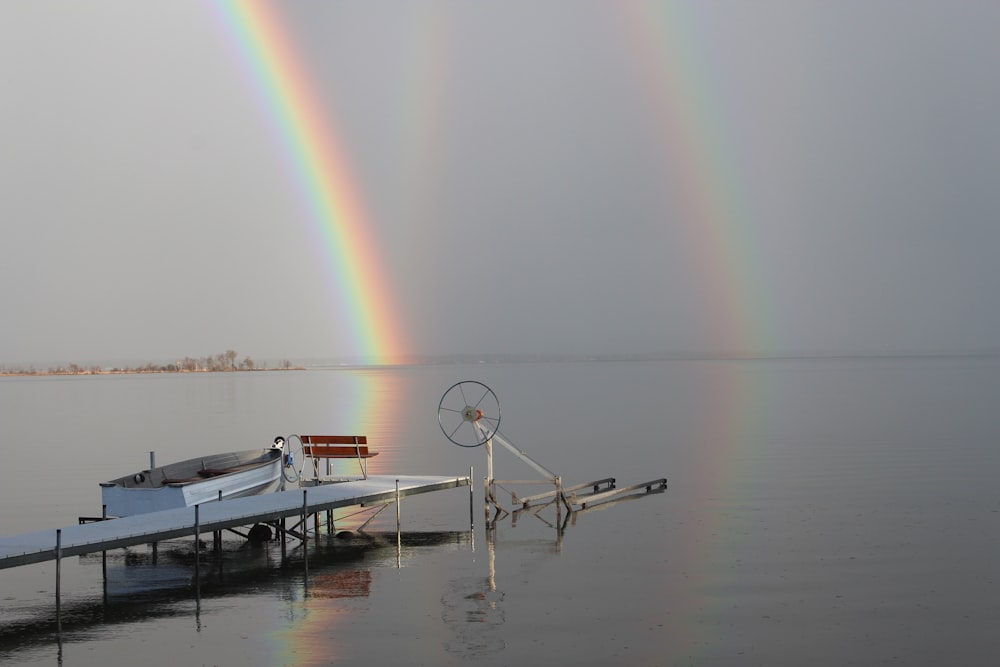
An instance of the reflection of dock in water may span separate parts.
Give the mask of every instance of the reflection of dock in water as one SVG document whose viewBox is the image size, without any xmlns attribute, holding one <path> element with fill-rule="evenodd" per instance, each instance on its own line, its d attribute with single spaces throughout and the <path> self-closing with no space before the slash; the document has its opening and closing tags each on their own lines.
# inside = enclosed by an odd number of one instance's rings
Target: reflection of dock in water
<svg viewBox="0 0 1000 667">
<path fill-rule="evenodd" d="M 365 598 L 372 594 L 375 568 L 396 568 L 400 559 L 429 549 L 467 548 L 472 542 L 471 531 L 383 532 L 359 532 L 310 538 L 308 547 L 283 548 L 279 541 L 257 545 L 229 539 L 220 554 L 201 548 L 197 554 L 193 539 L 162 542 L 154 549 L 151 545 L 141 545 L 107 553 L 81 556 L 81 564 L 90 565 L 96 576 L 104 578 L 103 591 L 96 596 L 64 598 L 58 615 L 53 618 L 51 605 L 45 602 L 13 612 L 9 608 L 0 627 L 0 649 L 50 644 L 52 637 L 71 628 L 75 633 L 93 627 L 125 626 L 163 618 L 199 616 L 202 601 L 253 596 L 268 596 L 280 599 L 298 598 L 304 594 L 311 598 L 334 599 Z"/>
</svg>

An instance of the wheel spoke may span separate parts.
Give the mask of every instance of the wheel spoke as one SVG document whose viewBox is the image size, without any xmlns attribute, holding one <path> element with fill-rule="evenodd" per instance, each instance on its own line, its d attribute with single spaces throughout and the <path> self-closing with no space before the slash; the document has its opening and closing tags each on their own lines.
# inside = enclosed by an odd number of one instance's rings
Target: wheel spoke
<svg viewBox="0 0 1000 667">
<path fill-rule="evenodd" d="M 488 388 L 485 388 L 485 390 L 483 394 L 473 407 L 475 407 L 478 409 L 482 402 L 491 392 Z"/>
<path fill-rule="evenodd" d="M 464 405 L 469 405 L 469 402 L 465 394 L 465 383 L 458 384 L 458 386 Z"/>
</svg>

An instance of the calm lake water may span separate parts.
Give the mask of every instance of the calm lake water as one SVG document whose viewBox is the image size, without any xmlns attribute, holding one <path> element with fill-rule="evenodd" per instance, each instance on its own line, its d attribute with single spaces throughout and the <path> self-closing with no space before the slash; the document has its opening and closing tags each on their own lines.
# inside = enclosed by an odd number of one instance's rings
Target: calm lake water
<svg viewBox="0 0 1000 667">
<path fill-rule="evenodd" d="M 345 539 L 320 535 L 304 550 L 294 541 L 251 548 L 229 535 L 222 560 L 203 560 L 196 580 L 191 539 L 161 543 L 155 563 L 148 547 L 125 549 L 63 561 L 59 626 L 56 621 L 54 562 L 0 570 L 0 665 L 244 665 L 598 665 L 993 665 L 1000 650 L 1000 417 L 1000 358 L 889 358 L 865 359 L 488 364 L 221 374 L 0 378 L 0 435 L 6 457 L 0 472 L 0 535 L 73 525 L 80 515 L 100 515 L 99 482 L 146 467 L 153 449 L 160 464 L 208 453 L 268 445 L 274 436 L 295 433 L 364 433 L 380 455 L 370 461 L 370 473 L 465 475 L 474 467 L 474 505 L 465 488 L 406 498 L 401 505 L 402 533 L 397 536 L 395 511 L 386 511 L 362 532 Z M 668 490 L 558 518 L 552 507 L 486 527 L 483 517 L 484 450 L 450 445 L 437 426 L 437 405 L 444 390 L 461 380 L 478 380 L 492 387 L 502 404 L 501 433 L 570 484 L 612 476 L 623 486 L 667 476 Z M 499 446 L 495 453 L 497 478 L 530 479 L 537 474 Z M 357 527 L 353 516 L 338 522 L 338 529 Z"/>
</svg>

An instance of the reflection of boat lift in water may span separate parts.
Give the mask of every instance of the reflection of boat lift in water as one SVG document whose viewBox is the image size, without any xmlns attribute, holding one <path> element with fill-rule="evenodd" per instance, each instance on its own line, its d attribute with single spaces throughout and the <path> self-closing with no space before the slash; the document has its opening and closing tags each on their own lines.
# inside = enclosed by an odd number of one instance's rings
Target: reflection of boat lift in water
<svg viewBox="0 0 1000 667">
<path fill-rule="evenodd" d="M 477 447 L 485 444 L 487 456 L 487 475 L 484 486 L 484 494 L 486 518 L 489 523 L 490 505 L 495 509 L 493 522 L 510 514 L 496 499 L 496 488 L 503 485 L 552 484 L 553 490 L 527 496 L 518 496 L 516 492 L 510 490 L 514 522 L 520 512 L 529 511 L 537 516 L 540 510 L 555 503 L 559 528 L 563 527 L 562 508 L 567 510 L 567 519 L 575 512 L 621 499 L 626 495 L 643 490 L 647 493 L 664 490 L 667 486 L 667 478 L 662 478 L 622 488 L 616 488 L 616 478 L 610 477 L 568 487 L 563 485 L 562 478 L 532 458 L 525 452 L 515 446 L 499 433 L 501 413 L 499 401 L 491 389 L 478 381 L 464 381 L 455 384 L 446 391 L 439 404 L 438 419 L 444 435 L 453 443 L 463 447 Z M 493 470 L 493 446 L 494 440 L 543 476 L 542 480 L 495 480 Z"/>
<path fill-rule="evenodd" d="M 447 643 L 449 652 L 457 652 L 467 659 L 483 658 L 487 661 L 505 647 L 503 626 L 506 620 L 507 610 L 505 602 L 506 592 L 504 582 L 505 577 L 500 566 L 503 560 L 498 548 L 502 546 L 498 533 L 498 523 L 495 521 L 486 525 L 487 572 L 485 577 L 453 581 L 442 596 L 443 614 L 448 622 L 456 636 Z M 565 516 L 561 525 L 555 526 L 535 511 L 531 513 L 544 523 L 556 528 L 554 540 L 545 538 L 522 540 L 508 546 L 508 551 L 512 549 L 522 552 L 520 557 L 536 561 L 559 555 L 562 551 L 565 528 L 572 516 L 574 524 L 577 516 L 583 513 L 605 509 L 617 504 L 644 498 L 651 494 L 665 493 L 666 487 L 657 487 L 644 494 L 621 495 L 614 499 L 571 512 Z M 516 525 L 516 519 L 521 509 L 511 511 L 512 525 Z M 521 561 L 521 568 L 525 567 L 525 561 Z M 473 540 L 473 550 L 477 549 Z"/>
</svg>

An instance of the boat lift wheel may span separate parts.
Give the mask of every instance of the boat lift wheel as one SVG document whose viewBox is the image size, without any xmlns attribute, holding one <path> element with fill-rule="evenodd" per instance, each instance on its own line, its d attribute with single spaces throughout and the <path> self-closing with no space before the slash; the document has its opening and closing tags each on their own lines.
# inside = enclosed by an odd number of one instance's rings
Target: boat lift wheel
<svg viewBox="0 0 1000 667">
<path fill-rule="evenodd" d="M 443 395 L 439 403 L 438 420 L 442 431 L 449 441 L 463 447 L 477 447 L 483 445 L 497 432 L 501 416 L 500 404 L 494 392 L 487 386 L 477 381 L 467 380 L 454 384 Z"/>
</svg>

